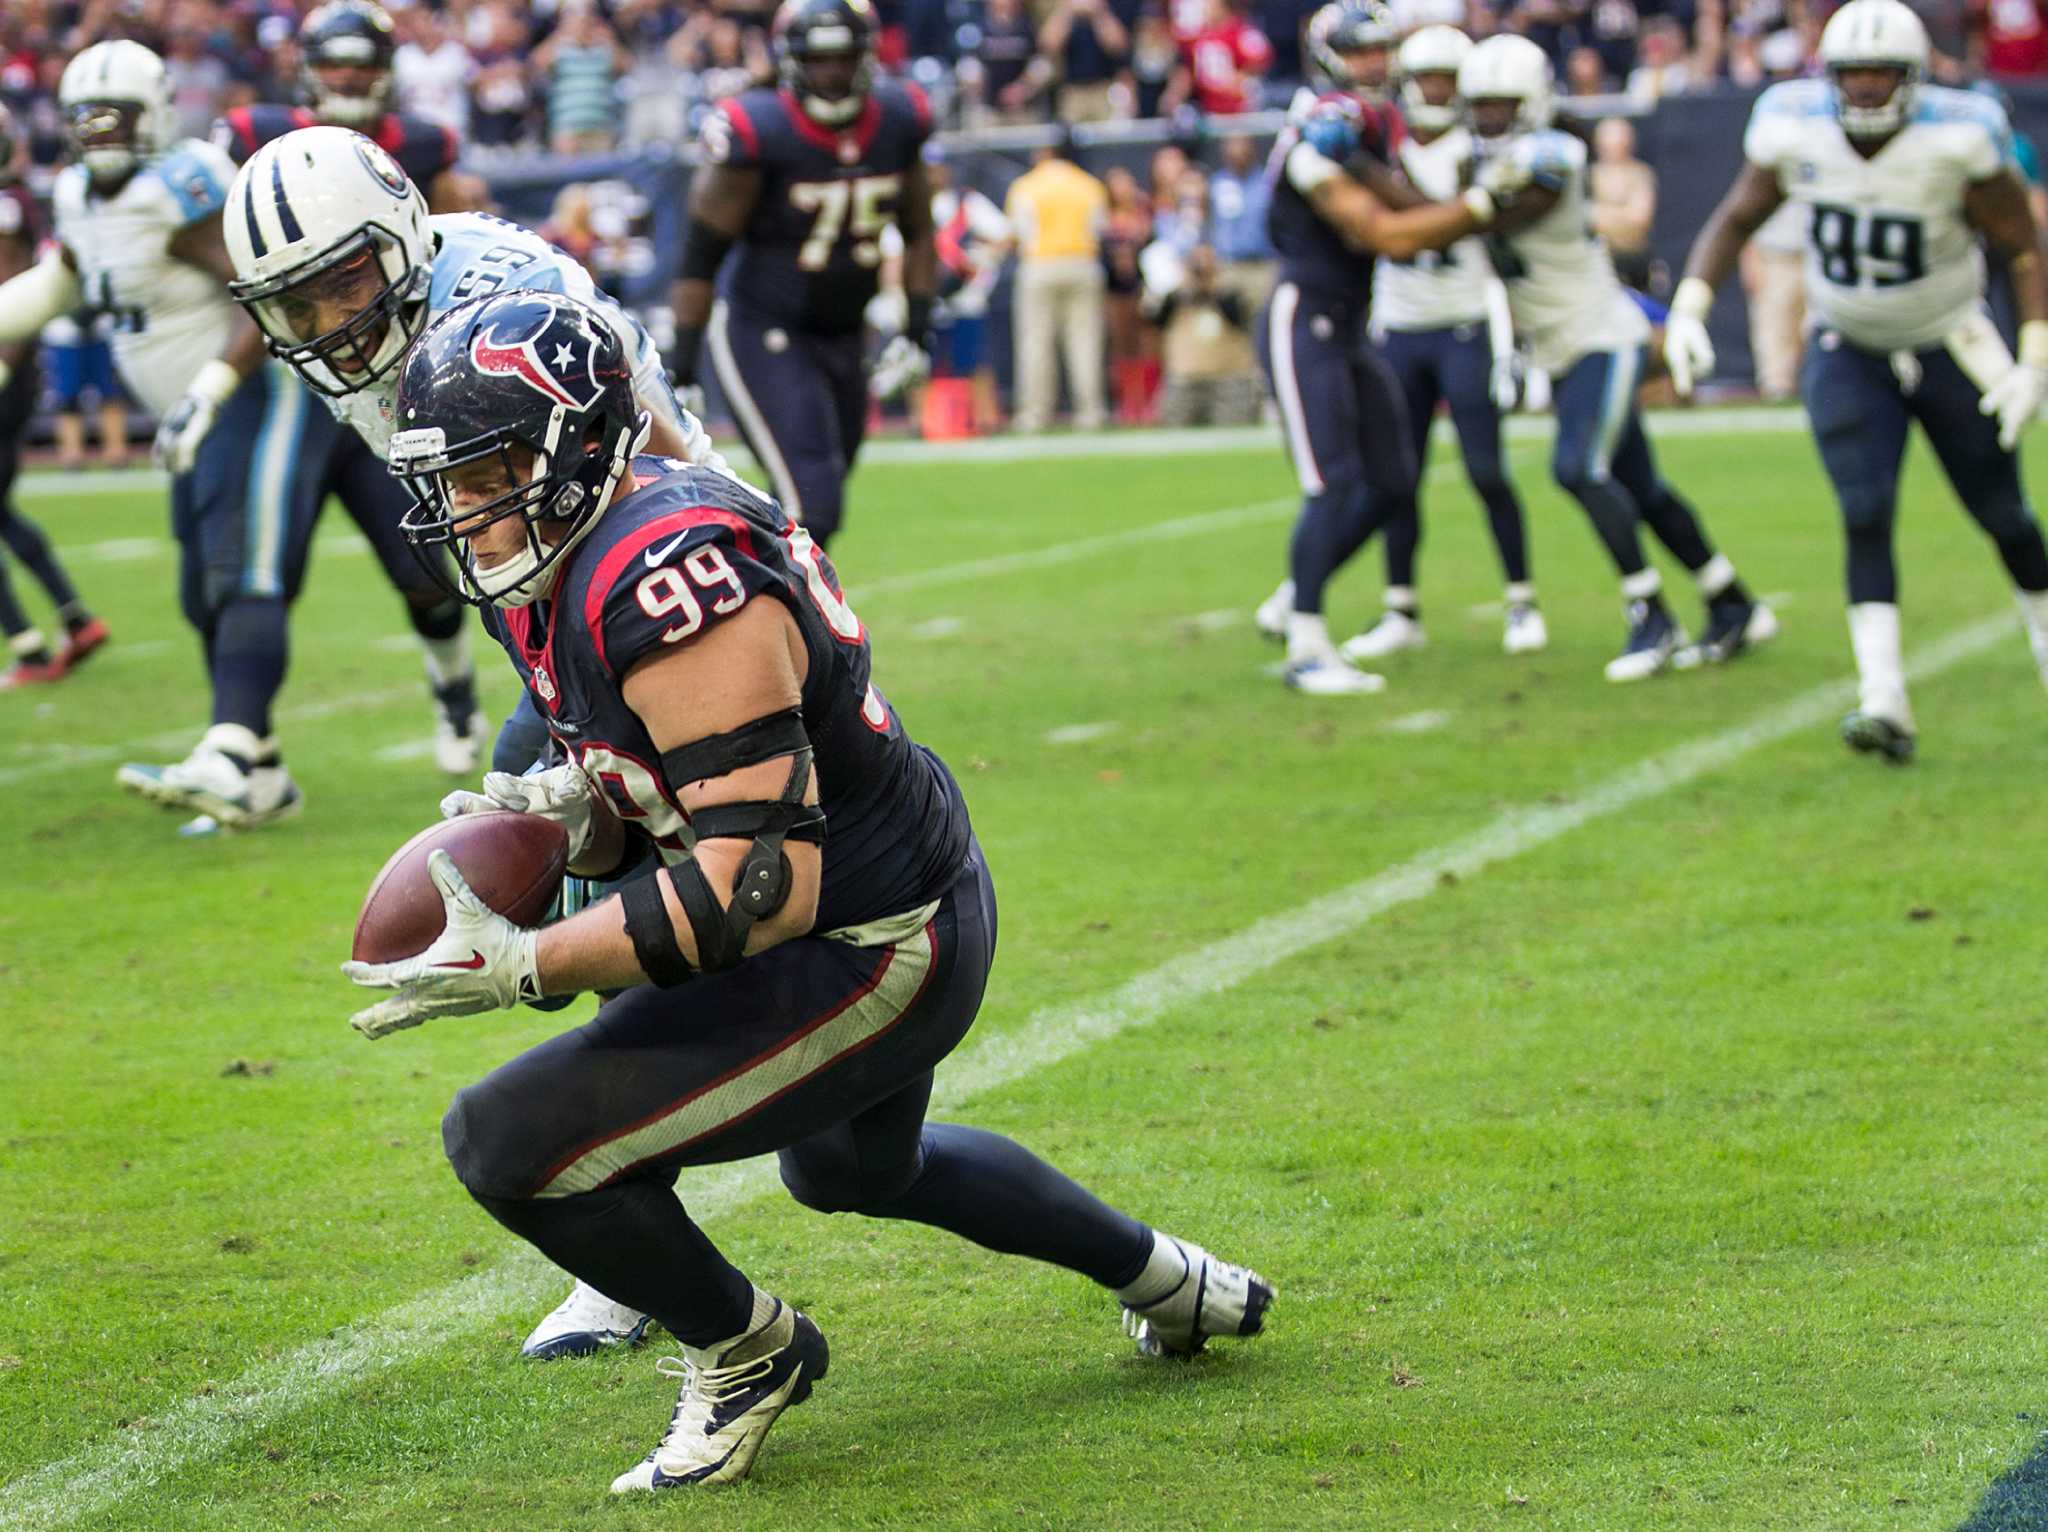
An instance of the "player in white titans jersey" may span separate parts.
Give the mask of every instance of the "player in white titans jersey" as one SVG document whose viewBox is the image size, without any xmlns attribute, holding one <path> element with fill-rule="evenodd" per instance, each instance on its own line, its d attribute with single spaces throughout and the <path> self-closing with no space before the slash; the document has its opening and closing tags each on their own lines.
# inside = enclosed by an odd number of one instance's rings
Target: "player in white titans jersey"
<svg viewBox="0 0 2048 1532">
<path fill-rule="evenodd" d="M 1535 652 L 1547 645 L 1547 632 L 1530 578 L 1522 507 L 1507 475 L 1501 448 L 1500 414 L 1514 399 L 1514 342 L 1505 291 L 1492 273 L 1478 239 L 1468 239 L 1443 252 L 1425 251 L 1408 260 L 1381 260 L 1373 271 L 1371 336 L 1404 390 L 1419 463 L 1426 459 L 1428 437 L 1439 403 L 1446 405 L 1455 426 L 1468 478 L 1483 504 L 1506 579 L 1503 647 L 1509 654 Z M 1397 152 L 1398 164 L 1418 191 L 1434 201 L 1455 197 L 1473 153 L 1470 132 L 1458 122 L 1455 73 L 1473 44 L 1454 27 L 1434 25 L 1413 32 L 1398 49 L 1402 114 L 1408 131 Z M 1361 662 L 1425 645 L 1413 572 L 1421 534 L 1419 496 L 1383 529 L 1386 570 L 1385 613 L 1374 626 L 1341 646 L 1343 657 Z"/>
<path fill-rule="evenodd" d="M 1749 595 L 1726 556 L 1714 552 L 1695 513 L 1658 473 L 1635 399 L 1650 337 L 1649 323 L 1616 277 L 1609 255 L 1590 230 L 1587 205 L 1587 149 L 1580 139 L 1552 126 L 1552 69 L 1544 51 L 1526 38 L 1502 33 L 1476 45 L 1459 70 L 1459 89 L 1481 152 L 1492 172 L 1524 187 L 1486 242 L 1494 267 L 1506 283 L 1516 332 L 1529 346 L 1531 363 L 1552 375 L 1558 425 L 1551 468 L 1559 484 L 1581 503 L 1621 574 L 1629 624 L 1625 647 L 1605 669 L 1612 681 L 1639 681 L 1675 663 L 1681 667 L 1725 660 L 1778 631 L 1773 613 Z M 1708 607 L 1700 642 L 1690 646 L 1662 600 L 1660 575 L 1642 553 L 1638 523 L 1644 523 L 1694 575 Z"/>
<path fill-rule="evenodd" d="M 30 337 L 53 318 L 86 304 L 112 317 L 114 356 L 128 390 L 161 420 L 156 457 L 172 470 L 173 527 L 180 545 L 180 605 L 203 637 L 213 695 L 212 725 L 188 760 L 168 767 L 127 765 L 118 773 L 122 784 L 170 806 L 192 809 L 235 828 L 258 825 L 293 813 L 301 802 L 271 735 L 271 705 L 285 670 L 285 613 L 303 565 L 304 539 L 293 513 L 303 395 L 282 370 L 265 367 L 260 337 L 236 312 L 225 287 L 233 273 L 222 243 L 220 213 L 234 167 L 221 150 L 202 140 L 169 141 L 171 106 L 163 62 L 139 43 L 112 40 L 83 50 L 66 68 L 59 89 L 78 162 L 61 173 L 55 191 L 56 242 L 36 267 L 0 286 L 0 341 Z"/>
<path fill-rule="evenodd" d="M 2015 447 L 2048 395 L 2048 259 L 2014 160 L 2011 130 L 2002 107 L 1985 95 L 1922 85 L 1930 45 L 1922 22 L 1899 0 L 1849 0 L 1826 25 L 1820 49 L 1828 78 L 1775 85 L 1757 101 L 1744 143 L 1746 165 L 1694 246 L 1667 327 L 1666 350 L 1681 393 L 1714 367 L 1704 319 L 1743 242 L 1787 199 L 1811 208 L 1806 283 L 1812 330 L 1802 370 L 1801 393 L 1846 527 L 1848 624 L 1859 674 L 1859 702 L 1840 727 L 1849 746 L 1903 764 L 1913 756 L 1916 734 L 1904 680 L 1892 534 L 1900 466 L 1910 422 L 1917 419 L 1965 509 L 1993 541 L 2014 585 L 2036 660 L 2048 682 L 2048 550 L 2021 483 Z M 2021 320 L 2017 363 L 1983 309 L 1980 234 L 2007 258 Z"/>
</svg>

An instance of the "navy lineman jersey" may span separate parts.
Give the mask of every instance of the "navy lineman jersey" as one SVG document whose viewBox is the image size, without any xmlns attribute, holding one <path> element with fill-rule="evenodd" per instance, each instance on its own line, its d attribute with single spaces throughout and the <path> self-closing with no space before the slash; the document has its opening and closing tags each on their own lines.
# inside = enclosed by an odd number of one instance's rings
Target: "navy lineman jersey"
<svg viewBox="0 0 2048 1532">
<path fill-rule="evenodd" d="M 1266 176 L 1271 193 L 1268 214 L 1268 235 L 1277 256 L 1277 283 L 1291 283 L 1313 294 L 1345 300 L 1363 310 L 1370 292 L 1375 256 L 1352 249 L 1337 231 L 1316 212 L 1302 183 L 1313 184 L 1316 174 L 1347 173 L 1304 144 L 1295 126 L 1282 130 L 1267 163 Z M 1392 161 L 1403 136 L 1401 119 L 1393 107 L 1361 102 L 1364 118 L 1363 147 Z"/>
<path fill-rule="evenodd" d="M 390 155 L 425 196 L 435 178 L 455 165 L 460 143 L 453 129 L 415 114 L 387 113 L 361 131 Z M 319 124 L 319 119 L 306 107 L 275 104 L 258 104 L 231 109 L 216 123 L 213 140 L 240 165 L 263 145 L 290 132 Z"/>
<path fill-rule="evenodd" d="M 818 333 L 841 334 L 861 330 L 866 306 L 878 291 L 882 231 L 896 221 L 905 175 L 920 163 L 920 150 L 932 128 L 931 110 L 922 92 L 912 85 L 884 81 L 873 88 L 859 117 L 836 132 L 811 120 L 791 92 L 762 88 L 726 99 L 707 117 L 700 134 L 705 157 L 713 163 L 761 171 L 760 197 L 723 276 L 722 294 L 737 306 L 774 323 Z"/>
<path fill-rule="evenodd" d="M 798 624 L 809 660 L 801 704 L 827 823 L 816 931 L 841 931 L 919 909 L 940 897 L 962 873 L 971 837 L 966 806 L 943 763 L 911 739 L 870 678 L 872 655 L 864 627 L 845 603 L 832 564 L 803 528 L 736 479 L 668 457 L 641 457 L 632 466 L 638 490 L 607 509 L 570 557 L 548 600 L 520 608 L 485 608 L 487 626 L 505 647 L 551 733 L 603 790 L 623 821 L 673 863 L 695 842 L 645 729 L 622 697 L 623 678 L 640 660 L 703 632 L 763 595 L 783 603 Z"/>
</svg>

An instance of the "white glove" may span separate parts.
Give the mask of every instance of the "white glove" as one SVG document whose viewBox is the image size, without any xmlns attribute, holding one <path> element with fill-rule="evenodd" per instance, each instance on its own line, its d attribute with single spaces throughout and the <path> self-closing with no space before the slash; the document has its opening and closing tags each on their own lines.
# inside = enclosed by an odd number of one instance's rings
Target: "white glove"
<svg viewBox="0 0 2048 1532">
<path fill-rule="evenodd" d="M 1712 374 L 1715 364 L 1715 354 L 1705 323 L 1713 301 L 1712 289 L 1701 278 L 1689 277 L 1682 281 L 1675 293 L 1664 331 L 1664 355 L 1674 386 L 1680 397 L 1690 397 L 1697 382 Z"/>
<path fill-rule="evenodd" d="M 442 818 L 504 810 L 537 815 L 559 825 L 568 836 L 568 861 L 574 865 L 590 847 L 597 802 L 591 781 L 574 762 L 529 775 L 490 771 L 482 780 L 483 793 L 455 790 L 440 800 Z"/>
<path fill-rule="evenodd" d="M 1489 158 L 1481 165 L 1475 178 L 1475 185 L 1487 193 L 1496 205 L 1504 207 L 1532 183 L 1530 169 L 1520 156 L 1510 153 Z"/>
<path fill-rule="evenodd" d="M 1521 354 L 1511 349 L 1495 356 L 1490 373 L 1490 393 L 1497 410 L 1502 414 L 1512 413 L 1521 403 L 1523 388 L 1524 366 Z"/>
<path fill-rule="evenodd" d="M 1981 394 L 1980 413 L 1998 417 L 2000 447 L 2009 452 L 2015 449 L 2026 426 L 2038 415 L 2048 398 L 2048 321 L 2031 321 L 2021 326 L 2017 363 Z"/>
<path fill-rule="evenodd" d="M 888 400 L 928 378 L 931 371 L 931 360 L 923 347 L 906 335 L 896 335 L 883 346 L 870 373 L 869 391 L 877 400 Z"/>
<path fill-rule="evenodd" d="M 220 408 L 239 386 L 242 379 L 232 366 L 217 357 L 204 364 L 184 395 L 168 411 L 161 422 L 151 452 L 157 466 L 176 476 L 191 471 L 200 445 L 211 429 Z"/>
<path fill-rule="evenodd" d="M 707 406 L 706 393 L 702 385 L 694 383 L 678 384 L 674 390 L 679 405 L 685 414 L 700 421 L 704 418 Z"/>
<path fill-rule="evenodd" d="M 537 974 L 536 931 L 522 929 L 486 906 L 470 888 L 444 850 L 429 853 L 428 871 L 444 900 L 445 931 L 423 954 L 390 963 L 346 962 L 342 974 L 361 987 L 397 990 L 398 994 L 354 1014 L 349 1024 L 371 1041 L 436 1017 L 476 1014 L 538 999 L 543 995 Z"/>
</svg>

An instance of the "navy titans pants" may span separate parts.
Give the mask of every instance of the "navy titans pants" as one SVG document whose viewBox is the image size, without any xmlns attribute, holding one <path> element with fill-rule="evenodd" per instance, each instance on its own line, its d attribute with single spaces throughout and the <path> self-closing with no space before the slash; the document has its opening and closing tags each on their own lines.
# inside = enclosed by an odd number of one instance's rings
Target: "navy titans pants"
<svg viewBox="0 0 2048 1532">
<path fill-rule="evenodd" d="M 1296 612 L 1320 614 L 1326 581 L 1384 524 L 1413 513 L 1420 468 L 1403 393 L 1388 365 L 1365 346 L 1363 299 L 1338 298 L 1282 281 L 1269 301 L 1258 336 L 1259 354 L 1280 407 L 1290 454 L 1305 498 L 1289 550 Z"/>
<path fill-rule="evenodd" d="M 744 1327 L 753 1288 L 692 1221 L 673 1191 L 682 1169 L 777 1152 L 786 1189 L 806 1207 L 933 1223 L 990 1248 L 1058 1263 L 1116 1287 L 1135 1279 L 1150 1249 L 1150 1233 L 1004 1137 L 924 1120 L 935 1068 L 967 1034 L 981 1002 L 997 939 L 993 883 L 976 845 L 960 875 L 921 930 L 890 946 L 858 947 L 816 936 L 799 938 L 670 990 L 641 985 L 608 1000 L 591 1023 L 537 1046 L 458 1094 L 444 1121 L 444 1145 L 459 1179 L 486 1210 L 570 1272 L 613 1299 L 652 1314 L 687 1344 L 708 1344 Z"/>
<path fill-rule="evenodd" d="M 1507 583 L 1527 583 L 1529 574 L 1523 511 L 1505 470 L 1501 441 L 1501 417 L 1492 397 L 1492 348 L 1483 322 L 1452 327 L 1415 331 L 1389 330 L 1379 339 L 1379 351 L 1398 380 L 1404 396 L 1418 464 L 1426 462 L 1429 433 L 1439 404 L 1448 405 L 1469 481 L 1483 503 Z M 1388 522 L 1384 531 L 1388 586 L 1413 587 L 1421 530 L 1419 503 L 1410 514 Z"/>
<path fill-rule="evenodd" d="M 1819 331 L 1810 339 L 1801 369 L 1801 391 L 1822 460 L 1837 497 L 1846 536 L 1846 579 L 1849 603 L 1896 602 L 1898 585 L 1892 543 L 1899 475 L 1910 423 L 1917 419 L 1963 507 L 1996 546 L 2009 575 L 2022 591 L 2048 590 L 2048 552 L 2020 480 L 2017 455 L 1999 447 L 1997 420 L 1979 413 L 1980 392 L 1943 347 L 1915 353 L 1919 378 L 1909 392 L 1885 355 L 1858 349 L 1834 331 Z"/>
<path fill-rule="evenodd" d="M 53 603 L 61 608 L 77 601 L 77 595 L 39 527 L 16 509 L 11 493 L 18 470 L 20 443 L 32 415 L 41 383 L 32 351 L 0 392 L 0 635 L 9 638 L 28 631 L 32 625 L 15 598 L 6 571 L 6 555 L 11 554 L 45 589 Z"/>
<path fill-rule="evenodd" d="M 732 408 L 746 444 L 769 477 L 773 494 L 790 518 L 805 525 L 822 548 L 837 531 L 843 518 L 845 486 L 864 438 L 869 402 L 861 331 L 838 335 L 807 332 L 762 318 L 721 300 L 715 306 L 705 335 L 717 380 Z"/>
</svg>

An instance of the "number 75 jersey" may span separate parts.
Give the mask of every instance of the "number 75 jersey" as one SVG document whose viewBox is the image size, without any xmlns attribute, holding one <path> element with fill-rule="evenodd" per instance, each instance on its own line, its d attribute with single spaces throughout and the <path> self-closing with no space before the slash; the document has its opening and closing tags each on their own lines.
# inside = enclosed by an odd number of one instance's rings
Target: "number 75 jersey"
<svg viewBox="0 0 2048 1532">
<path fill-rule="evenodd" d="M 701 147 L 707 163 L 760 172 L 759 199 L 724 275 L 724 296 L 737 306 L 772 323 L 817 333 L 841 334 L 861 329 L 866 306 L 877 292 L 884 230 L 896 222 L 907 174 L 916 166 L 932 125 L 929 105 L 915 85 L 878 81 L 854 121 L 834 131 L 811 120 L 790 92 L 759 88 L 722 101 L 700 127 Z"/>
<path fill-rule="evenodd" d="M 2013 162 L 2012 132 L 2002 108 L 1982 94 L 1920 85 L 1906 126 L 1869 159 L 1852 147 L 1838 120 L 1830 84 L 1818 79 L 1781 83 L 1764 92 L 1754 107 L 1743 145 L 1747 160 L 1776 177 L 1786 196 L 1810 208 L 1806 269 L 1808 300 L 1819 323 L 1838 331 L 1855 346 L 1874 351 L 1917 350 L 1937 345 L 1979 306 L 1983 285 L 1983 263 L 1975 235 L 1963 216 L 1968 186 L 1992 177 Z"/>
</svg>

